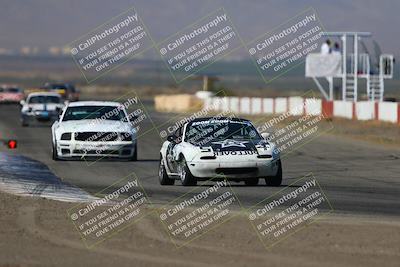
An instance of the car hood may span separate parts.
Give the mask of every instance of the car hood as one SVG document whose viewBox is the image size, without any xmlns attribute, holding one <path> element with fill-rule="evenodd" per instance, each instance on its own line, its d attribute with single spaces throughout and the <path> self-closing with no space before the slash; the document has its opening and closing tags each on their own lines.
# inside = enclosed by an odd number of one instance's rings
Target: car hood
<svg viewBox="0 0 400 267">
<path fill-rule="evenodd" d="M 261 156 L 265 156 L 269 158 L 274 157 L 274 158 L 279 156 L 279 152 L 274 154 L 274 144 L 268 142 L 264 139 L 248 139 L 244 140 L 232 139 L 226 139 L 224 140 L 215 140 L 208 143 L 204 145 L 198 146 L 200 145 L 189 144 L 192 146 L 197 147 L 196 153 L 191 157 L 187 157 L 193 159 L 191 160 L 201 159 L 205 157 L 217 157 L 223 160 L 225 159 L 230 160 L 243 160 L 243 156 L 248 157 Z"/>
<path fill-rule="evenodd" d="M 266 144 L 266 141 L 262 139 L 241 140 L 231 139 L 227 139 L 223 140 L 217 141 L 212 141 L 206 145 L 212 147 L 213 151 L 217 152 L 230 151 L 257 151 L 256 146 L 262 145 Z"/>
<path fill-rule="evenodd" d="M 65 132 L 133 132 L 132 128 L 129 123 L 119 121 L 105 120 L 100 121 L 90 120 L 70 120 L 72 121 L 67 121 L 59 123 L 57 130 Z"/>
</svg>

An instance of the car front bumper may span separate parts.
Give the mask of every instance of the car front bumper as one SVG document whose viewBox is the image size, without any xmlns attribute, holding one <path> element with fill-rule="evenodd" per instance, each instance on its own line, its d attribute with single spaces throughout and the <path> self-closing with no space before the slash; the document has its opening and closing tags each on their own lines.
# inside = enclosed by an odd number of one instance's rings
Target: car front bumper
<svg viewBox="0 0 400 267">
<path fill-rule="evenodd" d="M 44 113 L 39 112 L 35 113 L 24 113 L 20 116 L 22 116 L 22 120 L 29 122 L 37 121 L 38 122 L 45 122 L 54 121 L 58 119 L 58 112 L 52 112 Z"/>
<path fill-rule="evenodd" d="M 134 155 L 136 147 L 136 141 L 121 141 L 99 142 L 73 141 L 58 140 L 56 149 L 58 157 L 63 158 L 68 158 L 99 157 L 130 158 Z"/>
<path fill-rule="evenodd" d="M 188 162 L 187 163 L 189 169 L 194 176 L 200 178 L 212 178 L 216 176 L 221 175 L 226 178 L 231 179 L 235 179 L 242 180 L 248 178 L 263 178 L 276 175 L 278 171 L 278 159 L 257 159 L 259 158 L 251 160 L 230 162 L 225 161 L 207 160 L 200 160 Z"/>
</svg>

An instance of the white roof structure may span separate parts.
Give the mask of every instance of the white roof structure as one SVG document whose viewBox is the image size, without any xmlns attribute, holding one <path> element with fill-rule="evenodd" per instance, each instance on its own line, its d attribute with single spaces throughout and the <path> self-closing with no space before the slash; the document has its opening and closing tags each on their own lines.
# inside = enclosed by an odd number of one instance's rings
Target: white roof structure
<svg viewBox="0 0 400 267">
<path fill-rule="evenodd" d="M 333 89 L 334 79 L 341 79 L 342 89 L 342 100 L 356 102 L 359 98 L 358 87 L 359 83 L 359 79 L 366 79 L 366 98 L 371 101 L 384 101 L 384 79 L 393 79 L 393 74 L 394 60 L 393 55 L 385 54 L 379 55 L 379 65 L 376 69 L 371 62 L 370 56 L 367 52 L 359 53 L 359 43 L 362 38 L 371 36 L 370 32 L 342 32 L 323 32 L 322 36 L 338 38 L 341 42 L 340 51 L 333 52 L 328 54 L 312 53 L 308 54 L 306 58 L 306 71 L 305 76 L 312 78 L 324 97 L 329 100 L 334 100 L 333 93 Z M 327 91 L 317 78 L 323 78 L 327 80 L 328 84 L 328 89 Z M 350 47 L 347 44 L 348 42 L 352 42 Z"/>
</svg>

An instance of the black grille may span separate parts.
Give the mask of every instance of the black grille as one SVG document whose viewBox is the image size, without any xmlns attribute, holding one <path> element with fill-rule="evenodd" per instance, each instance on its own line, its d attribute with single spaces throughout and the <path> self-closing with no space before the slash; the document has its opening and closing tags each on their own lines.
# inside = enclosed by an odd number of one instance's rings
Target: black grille
<svg viewBox="0 0 400 267">
<path fill-rule="evenodd" d="M 87 142 L 98 141 L 105 142 L 110 141 L 114 141 L 118 140 L 118 133 L 116 132 L 76 132 L 75 135 L 75 140 L 80 141 L 89 141 Z"/>
<path fill-rule="evenodd" d="M 272 158 L 272 155 L 258 155 L 257 158 Z"/>
<path fill-rule="evenodd" d="M 74 150 L 73 153 L 78 154 L 95 155 L 118 155 L 119 153 L 119 151 L 117 150 Z"/>
<path fill-rule="evenodd" d="M 216 171 L 217 173 L 222 174 L 227 174 L 225 175 L 234 174 L 249 174 L 257 172 L 257 168 L 253 167 L 250 167 L 246 168 L 217 168 Z"/>
<path fill-rule="evenodd" d="M 121 139 L 123 141 L 132 141 L 132 135 L 129 133 L 120 133 Z"/>
</svg>

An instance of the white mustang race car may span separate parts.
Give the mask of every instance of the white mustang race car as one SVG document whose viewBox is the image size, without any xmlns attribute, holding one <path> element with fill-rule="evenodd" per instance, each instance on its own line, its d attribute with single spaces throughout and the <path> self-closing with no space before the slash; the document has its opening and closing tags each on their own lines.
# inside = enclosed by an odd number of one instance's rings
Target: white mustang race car
<svg viewBox="0 0 400 267">
<path fill-rule="evenodd" d="M 282 183 L 282 166 L 279 153 L 274 144 L 269 142 L 265 138 L 269 135 L 266 133 L 260 134 L 249 120 L 233 118 L 199 118 L 187 123 L 175 131 L 173 135 L 168 136 L 167 141 L 164 142 L 160 151 L 159 180 L 161 185 L 173 185 L 176 179 L 180 179 L 183 185 L 196 185 L 198 180 L 206 180 L 211 178 L 220 179 L 227 179 L 237 181 L 244 181 L 246 185 L 257 185 L 260 178 L 264 178 L 267 185 L 278 186 Z"/>
<path fill-rule="evenodd" d="M 52 156 L 54 160 L 60 159 L 92 157 L 113 157 L 124 158 L 137 161 L 137 146 L 136 129 L 132 126 L 124 106 L 117 102 L 87 101 L 71 102 L 65 107 L 59 119 L 52 126 Z"/>
<path fill-rule="evenodd" d="M 44 92 L 37 92 L 35 93 L 31 93 L 27 96 L 26 101 L 21 99 L 20 103 L 22 107 L 21 110 L 21 123 L 24 127 L 28 125 L 34 123 L 53 122 L 58 119 L 59 114 L 64 106 L 64 102 L 62 100 L 60 95 L 56 93 Z"/>
</svg>

